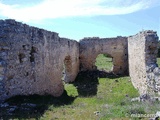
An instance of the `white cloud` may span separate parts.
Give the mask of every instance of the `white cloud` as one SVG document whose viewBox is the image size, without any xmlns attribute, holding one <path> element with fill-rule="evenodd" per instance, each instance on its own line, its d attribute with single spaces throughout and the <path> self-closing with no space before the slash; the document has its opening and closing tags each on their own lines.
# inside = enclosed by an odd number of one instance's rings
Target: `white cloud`
<svg viewBox="0 0 160 120">
<path fill-rule="evenodd" d="M 114 3 L 113 0 L 44 0 L 44 1 L 40 3 L 30 7 L 26 6 L 28 7 L 17 5 L 8 5 L 1 2 L 0 3 L 0 15 L 5 17 L 12 18 L 18 20 L 28 22 L 26 21 L 41 20 L 51 18 L 67 17 L 74 16 L 88 16 L 103 15 L 107 15 L 126 14 L 131 13 L 137 11 L 148 8 L 157 3 L 158 0 L 140 0 L 142 1 L 136 0 L 114 0 Z"/>
</svg>

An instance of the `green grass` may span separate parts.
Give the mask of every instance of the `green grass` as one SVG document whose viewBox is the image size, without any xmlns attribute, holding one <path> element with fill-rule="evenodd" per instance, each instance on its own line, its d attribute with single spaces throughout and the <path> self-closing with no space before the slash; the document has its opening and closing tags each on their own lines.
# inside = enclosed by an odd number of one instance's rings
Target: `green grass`
<svg viewBox="0 0 160 120">
<path fill-rule="evenodd" d="M 18 105 L 20 109 L 16 109 L 12 114 L 13 115 L 8 114 L 7 110 L 8 108 L 1 109 L 0 120 L 2 116 L 7 119 L 28 119 L 35 120 L 33 119 L 48 120 L 56 120 L 54 119 L 61 120 L 104 120 L 115 119 L 120 120 L 118 119 L 128 120 L 132 114 L 154 114 L 159 110 L 160 106 L 159 102 L 154 103 L 146 102 L 131 102 L 131 99 L 139 96 L 138 92 L 133 86 L 128 76 L 118 76 L 108 75 L 108 77 L 99 77 L 97 73 L 87 72 L 88 73 L 83 72 L 77 77 L 76 81 L 71 84 L 65 84 L 65 88 L 66 92 L 59 98 L 55 98 L 51 96 L 39 96 L 23 97 L 13 98 L 7 101 L 11 106 Z M 106 62 L 105 56 L 99 55 L 97 59 L 96 65 L 99 65 L 99 68 L 107 69 L 107 64 L 111 64 Z M 25 106 L 21 107 L 23 103 L 31 103 L 36 104 L 36 108 L 30 107 L 28 112 L 25 108 L 28 108 Z M 133 119 L 140 119 L 138 118 L 130 118 Z M 147 120 L 149 118 L 142 118 Z M 160 61 L 160 59 L 157 60 Z"/>
<path fill-rule="evenodd" d="M 122 77 L 120 78 L 113 78 L 115 79 L 109 78 L 101 78 L 99 79 L 99 83 L 97 86 L 98 88 L 97 95 L 84 97 L 83 96 L 77 97 L 71 105 L 69 105 L 58 107 L 56 108 L 52 106 L 50 110 L 45 113 L 45 116 L 48 116 L 47 120 L 48 119 L 55 118 L 55 116 L 59 119 L 65 119 L 69 120 L 75 118 L 73 119 L 80 120 L 85 119 L 89 120 L 98 119 L 106 119 L 114 117 L 120 118 L 118 117 L 125 117 L 124 114 L 128 112 L 126 108 L 121 109 L 121 107 L 124 107 L 128 102 L 130 98 L 138 96 L 138 94 L 136 90 L 132 86 L 130 81 L 128 81 L 129 77 Z M 66 90 L 69 95 L 76 96 L 78 92 L 74 86 L 67 85 Z M 101 112 L 97 115 L 94 113 L 97 111 Z M 62 110 L 64 113 L 66 114 L 62 114 Z M 42 119 L 46 119 L 45 117 Z M 74 93 L 73 91 L 74 89 Z"/>
<path fill-rule="evenodd" d="M 157 63 L 159 67 L 160 65 L 160 58 L 157 58 Z"/>
<path fill-rule="evenodd" d="M 95 64 L 99 70 L 102 70 L 111 71 L 113 66 L 112 58 L 108 57 L 104 57 L 106 56 L 103 54 L 99 54 L 96 59 L 96 63 Z"/>
</svg>

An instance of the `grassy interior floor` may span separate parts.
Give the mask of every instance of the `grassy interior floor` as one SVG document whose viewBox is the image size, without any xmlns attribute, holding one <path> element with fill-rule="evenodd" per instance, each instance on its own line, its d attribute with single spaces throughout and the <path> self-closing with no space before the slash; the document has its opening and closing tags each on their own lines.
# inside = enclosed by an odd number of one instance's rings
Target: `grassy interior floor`
<svg viewBox="0 0 160 120">
<path fill-rule="evenodd" d="M 0 112 L 0 119 L 28 119 L 53 120 L 57 119 L 64 120 L 96 120 L 119 119 L 128 120 L 132 114 L 154 114 L 160 110 L 160 106 L 159 102 L 152 103 L 148 102 L 131 102 L 131 99 L 139 96 L 138 92 L 133 86 L 128 76 L 114 76 L 113 74 L 109 74 L 105 76 L 99 76 L 99 73 L 95 72 L 96 73 L 87 73 L 80 73 L 75 82 L 69 84 L 65 84 L 65 92 L 61 97 L 57 98 L 50 96 L 40 96 L 36 95 L 32 96 L 18 96 L 7 100 L 5 104 L 1 105 Z M 109 70 L 112 65 L 106 65 L 111 63 L 111 61 L 103 55 L 99 55 L 97 59 L 96 64 L 99 69 L 105 69 Z M 137 117 L 131 119 L 141 119 Z M 147 120 L 149 118 L 140 118 Z M 158 59 L 158 63 L 160 63 L 160 59 Z M 106 62 L 109 61 L 109 63 Z"/>
</svg>

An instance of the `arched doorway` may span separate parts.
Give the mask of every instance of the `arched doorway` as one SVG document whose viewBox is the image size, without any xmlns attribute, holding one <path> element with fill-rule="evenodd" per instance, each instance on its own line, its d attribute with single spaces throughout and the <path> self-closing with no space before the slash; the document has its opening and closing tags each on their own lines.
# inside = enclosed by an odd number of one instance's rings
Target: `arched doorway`
<svg viewBox="0 0 160 120">
<path fill-rule="evenodd" d="M 110 55 L 106 54 L 99 54 L 96 58 L 95 66 L 96 66 L 98 70 L 102 70 L 107 72 L 111 72 L 113 69 L 113 59 Z"/>
<path fill-rule="evenodd" d="M 70 56 L 66 56 L 64 60 L 63 66 L 63 70 L 62 75 L 63 73 L 62 80 L 67 83 L 69 81 L 71 72 L 72 72 L 72 61 Z"/>
</svg>

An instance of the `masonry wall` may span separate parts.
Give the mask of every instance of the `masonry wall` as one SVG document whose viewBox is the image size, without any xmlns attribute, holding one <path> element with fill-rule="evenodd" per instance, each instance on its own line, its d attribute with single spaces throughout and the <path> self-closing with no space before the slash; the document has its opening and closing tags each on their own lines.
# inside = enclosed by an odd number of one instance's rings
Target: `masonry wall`
<svg viewBox="0 0 160 120">
<path fill-rule="evenodd" d="M 69 82 L 74 80 L 79 70 L 79 43 L 75 41 L 59 37 L 57 33 L 52 32 L 41 29 L 36 28 L 17 22 L 13 20 L 0 20 L 0 100 L 3 100 L 12 96 L 19 95 L 23 95 L 38 94 L 42 95 L 46 94 L 50 94 L 54 96 L 60 96 L 63 92 L 63 87 L 62 76 L 65 67 L 65 76 L 64 81 Z"/>
<path fill-rule="evenodd" d="M 96 37 L 94 38 L 85 38 L 80 41 L 80 69 L 81 71 L 92 70 L 90 71 L 95 70 L 97 69 L 95 65 L 96 59 L 96 57 L 100 54 L 106 54 L 113 58 L 113 67 L 112 71 L 116 74 L 123 74 L 128 73 L 128 48 L 127 37 L 123 37 L 109 38 L 103 38 L 101 39 Z"/>
<path fill-rule="evenodd" d="M 155 31 L 144 31 L 132 36 L 131 35 L 128 39 L 128 46 L 129 64 L 129 72 L 131 79 L 132 82 L 135 88 L 137 88 L 141 96 L 147 94 L 155 96 L 160 90 L 160 70 L 157 66 L 156 61 L 157 53 L 158 37 Z"/>
<path fill-rule="evenodd" d="M 160 95 L 160 70 L 156 63 L 158 41 L 158 37 L 155 31 L 144 31 L 137 34 L 133 36 L 128 37 L 104 38 L 92 37 L 94 38 L 86 38 L 82 39 L 79 43 L 76 41 L 64 38 L 60 38 L 57 33 L 44 30 L 29 26 L 25 24 L 20 23 L 13 20 L 0 20 L 0 102 L 10 97 L 18 95 L 28 95 L 37 94 L 42 95 L 49 94 L 55 96 L 59 96 L 63 93 L 64 89 L 63 82 L 70 82 L 74 81 L 79 71 L 93 71 L 97 69 L 95 65 L 96 57 L 100 54 L 106 54 L 113 58 L 113 67 L 112 71 L 116 74 L 123 74 L 128 73 L 128 60 L 129 62 L 129 73 L 134 87 L 138 89 L 139 93 L 142 95 L 148 94 L 153 96 Z"/>
</svg>

